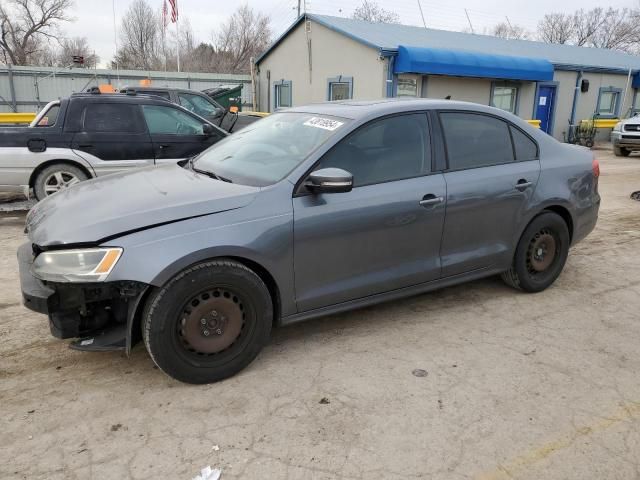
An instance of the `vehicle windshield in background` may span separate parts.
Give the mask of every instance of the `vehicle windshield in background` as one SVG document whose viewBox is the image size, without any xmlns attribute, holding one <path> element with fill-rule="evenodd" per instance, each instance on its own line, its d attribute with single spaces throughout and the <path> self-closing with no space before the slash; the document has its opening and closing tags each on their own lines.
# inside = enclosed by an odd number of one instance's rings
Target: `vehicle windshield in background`
<svg viewBox="0 0 640 480">
<path fill-rule="evenodd" d="M 200 170 L 211 172 L 237 183 L 255 186 L 265 186 L 273 184 L 281 180 L 323 143 L 347 124 L 348 119 L 304 113 L 290 113 L 282 112 L 271 115 L 228 137 L 204 152 L 194 160 L 195 166 Z"/>
<path fill-rule="evenodd" d="M 178 95 L 180 104 L 192 112 L 205 118 L 216 114 L 217 106 L 200 96 L 186 93 L 179 93 Z"/>
</svg>

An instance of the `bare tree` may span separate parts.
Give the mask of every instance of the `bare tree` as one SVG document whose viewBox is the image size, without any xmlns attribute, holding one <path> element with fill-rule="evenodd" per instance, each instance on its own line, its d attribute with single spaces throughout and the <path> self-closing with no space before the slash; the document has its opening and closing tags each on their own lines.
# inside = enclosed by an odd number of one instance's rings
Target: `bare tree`
<svg viewBox="0 0 640 480">
<path fill-rule="evenodd" d="M 55 30 L 59 23 L 71 20 L 66 11 L 73 5 L 73 0 L 8 0 L 0 5 L 0 53 L 5 64 L 24 65 L 31 63 L 31 58 L 46 47 L 46 39 L 56 39 Z"/>
<path fill-rule="evenodd" d="M 68 66 L 72 64 L 74 56 L 84 57 L 84 67 L 89 68 L 96 68 L 99 58 L 90 46 L 86 37 L 62 38 L 60 47 L 57 51 L 57 62 L 58 66 Z"/>
<path fill-rule="evenodd" d="M 507 22 L 501 22 L 494 26 L 489 34 L 500 38 L 511 39 L 520 39 L 525 40 L 529 38 L 529 33 L 524 27 L 517 25 L 513 25 Z"/>
<path fill-rule="evenodd" d="M 120 36 L 121 47 L 117 53 L 114 63 L 117 63 L 120 68 L 141 69 L 151 69 L 160 68 L 162 64 L 160 56 L 162 50 L 161 27 L 160 15 L 144 0 L 134 0 L 123 17 Z"/>
<path fill-rule="evenodd" d="M 543 18 L 538 24 L 538 35 L 541 41 L 549 43 L 564 44 L 571 43 L 574 36 L 574 25 L 573 16 L 569 14 L 558 13 L 545 14 Z"/>
<path fill-rule="evenodd" d="M 620 50 L 630 52 L 637 51 L 640 38 L 640 16 L 637 10 L 631 10 L 627 8 L 618 9 L 610 8 L 604 12 L 602 24 L 590 37 L 589 43 L 595 47 Z"/>
<path fill-rule="evenodd" d="M 602 8 L 598 7 L 587 11 L 580 9 L 573 13 L 573 36 L 572 43 L 579 46 L 584 46 L 589 44 L 592 38 L 598 31 L 602 29 L 603 25 L 606 20 L 605 13 Z"/>
<path fill-rule="evenodd" d="M 268 17 L 254 11 L 246 5 L 239 7 L 226 23 L 222 25 L 220 32 L 215 37 L 214 44 L 217 54 L 218 72 L 225 73 L 247 73 L 250 69 L 250 58 L 257 56 L 265 50 L 270 43 L 271 36 L 270 21 Z"/>
<path fill-rule="evenodd" d="M 362 4 L 355 9 L 352 15 L 353 19 L 363 20 L 368 22 L 377 23 L 393 23 L 397 24 L 400 23 L 400 18 L 397 13 L 380 7 L 375 1 L 369 0 L 362 0 Z"/>
</svg>

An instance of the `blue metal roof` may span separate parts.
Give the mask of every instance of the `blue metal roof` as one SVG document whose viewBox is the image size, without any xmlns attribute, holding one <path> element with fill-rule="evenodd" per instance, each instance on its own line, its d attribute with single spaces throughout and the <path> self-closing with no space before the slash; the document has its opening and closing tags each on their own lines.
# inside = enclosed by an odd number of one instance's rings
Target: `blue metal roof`
<svg viewBox="0 0 640 480">
<path fill-rule="evenodd" d="M 509 56 L 457 50 L 415 47 L 400 45 L 394 67 L 394 73 L 419 73 L 471 77 L 537 81 L 546 81 L 553 80 L 554 68 L 552 64 L 546 60 L 516 56 Z"/>
<path fill-rule="evenodd" d="M 307 18 L 370 47 L 383 51 L 396 51 L 400 45 L 440 49 L 448 49 L 497 54 L 547 60 L 560 69 L 567 69 L 626 72 L 630 69 L 640 71 L 640 57 L 612 50 L 544 43 L 536 41 L 505 39 L 492 36 L 440 30 L 395 24 L 373 23 L 354 19 L 312 14 L 306 14 Z M 289 34 L 305 17 L 301 16 L 257 61 L 258 63 Z"/>
</svg>

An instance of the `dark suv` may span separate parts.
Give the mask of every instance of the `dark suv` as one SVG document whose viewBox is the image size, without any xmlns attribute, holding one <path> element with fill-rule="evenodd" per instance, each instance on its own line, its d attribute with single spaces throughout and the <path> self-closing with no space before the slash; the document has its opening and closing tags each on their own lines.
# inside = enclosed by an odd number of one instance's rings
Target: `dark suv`
<svg viewBox="0 0 640 480">
<path fill-rule="evenodd" d="M 0 171 L 4 172 L 0 181 L 0 191 L 21 192 L 28 196 L 32 188 L 38 200 L 83 180 L 137 167 L 166 163 L 173 163 L 198 154 L 229 134 L 206 120 L 181 107 L 160 98 L 141 95 L 98 94 L 75 94 L 68 98 L 52 102 L 43 109 L 29 127 L 0 129 Z"/>
<path fill-rule="evenodd" d="M 239 114 L 229 111 L 209 96 L 204 93 L 187 89 L 181 89 L 165 87 L 125 87 L 121 91 L 125 93 L 138 93 L 147 95 L 151 95 L 163 98 L 175 104 L 180 105 L 190 111 L 210 121 L 228 132 L 237 131 L 261 118 L 257 116 Z"/>
</svg>

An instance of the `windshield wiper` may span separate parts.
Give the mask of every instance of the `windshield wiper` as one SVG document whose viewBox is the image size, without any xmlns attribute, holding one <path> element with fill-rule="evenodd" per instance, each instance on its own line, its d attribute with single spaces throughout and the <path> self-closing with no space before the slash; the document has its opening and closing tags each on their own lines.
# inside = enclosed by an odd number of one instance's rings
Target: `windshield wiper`
<svg viewBox="0 0 640 480">
<path fill-rule="evenodd" d="M 221 181 L 229 183 L 233 183 L 230 179 L 219 175 L 212 171 L 198 169 L 192 166 L 192 170 L 197 173 L 208 176 L 208 177 Z"/>
</svg>

